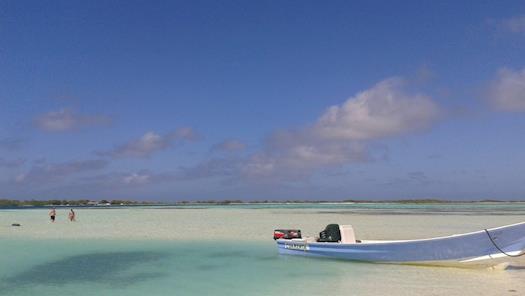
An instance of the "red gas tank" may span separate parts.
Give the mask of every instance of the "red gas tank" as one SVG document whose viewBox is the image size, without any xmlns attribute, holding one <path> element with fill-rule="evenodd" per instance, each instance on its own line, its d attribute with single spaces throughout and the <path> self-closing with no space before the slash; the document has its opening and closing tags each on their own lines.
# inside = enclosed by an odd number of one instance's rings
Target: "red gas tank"
<svg viewBox="0 0 525 296">
<path fill-rule="evenodd" d="M 273 236 L 274 240 L 281 239 L 285 239 L 302 238 L 301 234 L 301 230 L 295 229 L 276 229 L 275 231 L 274 229 L 274 234 Z"/>
</svg>

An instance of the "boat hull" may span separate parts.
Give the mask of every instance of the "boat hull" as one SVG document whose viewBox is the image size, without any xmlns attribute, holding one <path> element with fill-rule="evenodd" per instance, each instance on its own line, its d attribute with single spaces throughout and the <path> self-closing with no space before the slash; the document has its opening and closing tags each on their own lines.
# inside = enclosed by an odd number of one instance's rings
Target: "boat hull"
<svg viewBox="0 0 525 296">
<path fill-rule="evenodd" d="M 351 244 L 310 242 L 306 240 L 288 240 L 282 239 L 276 240 L 280 254 L 320 257 L 349 260 L 388 263 L 399 263 L 447 265 L 457 263 L 486 265 L 487 263 L 496 264 L 507 261 L 513 256 L 520 254 L 525 248 L 525 222 L 512 225 L 470 233 L 429 239 L 398 241 L 367 242 Z"/>
</svg>

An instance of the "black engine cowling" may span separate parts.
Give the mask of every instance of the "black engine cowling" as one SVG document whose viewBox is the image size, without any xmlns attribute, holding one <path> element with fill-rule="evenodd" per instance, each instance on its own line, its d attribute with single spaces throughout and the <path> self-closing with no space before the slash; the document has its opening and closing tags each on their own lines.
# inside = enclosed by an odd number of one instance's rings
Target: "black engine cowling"
<svg viewBox="0 0 525 296">
<path fill-rule="evenodd" d="M 339 226 L 338 224 L 328 224 L 324 230 L 320 232 L 318 241 L 321 242 L 337 242 L 341 241 L 341 236 Z"/>
</svg>

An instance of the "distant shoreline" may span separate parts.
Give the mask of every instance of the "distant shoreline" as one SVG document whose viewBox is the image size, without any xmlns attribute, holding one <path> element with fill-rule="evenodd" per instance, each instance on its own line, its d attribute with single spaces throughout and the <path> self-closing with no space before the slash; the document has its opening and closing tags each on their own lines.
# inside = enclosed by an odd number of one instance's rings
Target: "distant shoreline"
<svg viewBox="0 0 525 296">
<path fill-rule="evenodd" d="M 98 207 L 133 206 L 180 206 L 203 205 L 246 205 L 273 204 L 277 205 L 294 204 L 386 204 L 445 204 L 506 203 L 523 203 L 525 200 L 493 200 L 489 199 L 481 200 L 451 200 L 429 199 L 411 199 L 389 200 L 341 200 L 337 201 L 321 200 L 288 200 L 284 201 L 270 200 L 255 201 L 227 200 L 184 201 L 168 202 L 137 201 L 121 200 L 103 200 L 99 201 L 81 200 L 16 200 L 0 199 L 0 208 L 16 208 L 39 207 Z"/>
<path fill-rule="evenodd" d="M 399 200 L 328 200 L 297 200 L 275 201 L 243 201 L 239 200 L 209 201 L 203 201 L 175 202 L 175 204 L 216 204 L 220 205 L 237 204 L 342 204 L 375 203 L 379 204 L 384 203 L 407 204 L 439 204 L 462 203 L 507 203 L 514 202 L 516 203 L 525 202 L 525 200 L 450 200 L 428 199 L 401 199 Z"/>
</svg>

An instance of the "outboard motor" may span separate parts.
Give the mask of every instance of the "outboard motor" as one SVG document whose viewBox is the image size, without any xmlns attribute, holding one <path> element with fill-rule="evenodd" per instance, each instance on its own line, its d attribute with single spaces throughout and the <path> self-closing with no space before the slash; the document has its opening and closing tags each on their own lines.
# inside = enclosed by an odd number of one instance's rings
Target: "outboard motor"
<svg viewBox="0 0 525 296">
<path fill-rule="evenodd" d="M 273 236 L 274 240 L 281 239 L 287 239 L 302 238 L 301 234 L 301 230 L 295 229 L 276 229 L 278 230 L 274 230 L 274 234 Z"/>
<path fill-rule="evenodd" d="M 328 224 L 324 230 L 320 232 L 318 242 L 337 242 L 341 241 L 341 236 L 339 226 L 338 224 Z"/>
</svg>

